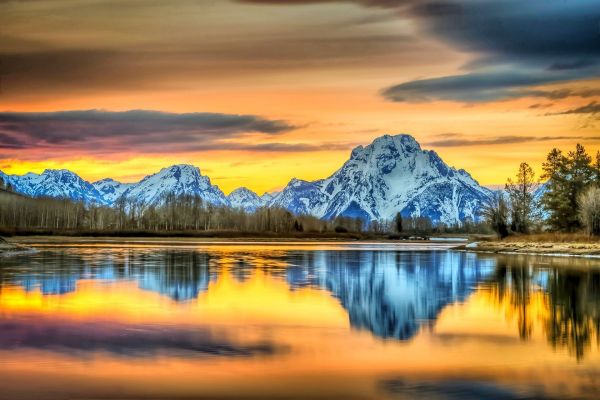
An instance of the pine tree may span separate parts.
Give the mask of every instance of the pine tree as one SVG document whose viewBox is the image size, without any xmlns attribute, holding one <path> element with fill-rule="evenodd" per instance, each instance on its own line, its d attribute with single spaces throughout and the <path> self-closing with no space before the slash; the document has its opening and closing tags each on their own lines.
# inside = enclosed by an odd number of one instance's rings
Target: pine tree
<svg viewBox="0 0 600 400">
<path fill-rule="evenodd" d="M 395 217 L 394 219 L 394 223 L 395 227 L 397 233 L 402 233 L 403 229 L 403 223 L 402 216 L 400 212 L 398 212 Z"/>
<path fill-rule="evenodd" d="M 578 213 L 579 208 L 578 201 L 580 195 L 594 180 L 594 169 L 592 165 L 592 159 L 586 152 L 582 145 L 577 144 L 576 149 L 564 156 L 560 150 L 554 148 L 548 155 L 546 161 L 543 165 L 544 173 L 543 178 L 548 179 L 547 188 L 542 200 L 545 208 L 550 212 L 549 224 L 555 229 L 570 231 L 580 228 Z"/>
<path fill-rule="evenodd" d="M 543 173 L 542 178 L 547 180 L 546 186 L 546 190 L 542 198 L 543 207 L 549 212 L 548 222 L 553 229 L 563 229 L 563 216 L 569 212 L 565 196 L 566 192 L 566 180 L 567 160 L 560 149 L 554 148 L 549 153 L 546 160 L 543 164 Z"/>
<path fill-rule="evenodd" d="M 581 227 L 580 221 L 578 217 L 579 204 L 578 201 L 580 196 L 593 181 L 594 173 L 592 166 L 592 157 L 588 155 L 582 145 L 577 144 L 575 150 L 568 153 L 568 186 L 567 196 L 570 213 L 567 217 L 567 230 L 573 230 Z"/>
</svg>

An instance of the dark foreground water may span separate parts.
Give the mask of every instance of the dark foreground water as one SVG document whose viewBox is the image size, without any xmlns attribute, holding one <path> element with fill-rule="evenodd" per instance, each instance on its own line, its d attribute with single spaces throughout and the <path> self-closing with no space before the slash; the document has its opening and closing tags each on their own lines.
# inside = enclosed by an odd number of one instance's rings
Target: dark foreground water
<svg viewBox="0 0 600 400">
<path fill-rule="evenodd" d="M 183 245 L 100 244 L 40 247 L 40 253 L 0 260 L 0 399 L 195 399 L 212 398 L 473 399 L 600 398 L 600 260 L 518 256 L 486 256 L 402 245 L 344 244 L 187 244 Z"/>
</svg>

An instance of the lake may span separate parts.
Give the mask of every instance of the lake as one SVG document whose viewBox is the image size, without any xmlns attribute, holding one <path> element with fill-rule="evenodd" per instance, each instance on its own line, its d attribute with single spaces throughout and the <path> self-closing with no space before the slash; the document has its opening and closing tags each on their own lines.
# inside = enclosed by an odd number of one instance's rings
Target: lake
<svg viewBox="0 0 600 400">
<path fill-rule="evenodd" d="M 305 243 L 208 243 L 185 242 L 49 244 L 38 246 L 39 252 L 0 260 L 0 399 L 202 399 L 206 398 L 473 399 L 594 398 L 600 397 L 600 260 L 533 256 L 497 256 L 450 251 L 445 244 Z"/>
</svg>

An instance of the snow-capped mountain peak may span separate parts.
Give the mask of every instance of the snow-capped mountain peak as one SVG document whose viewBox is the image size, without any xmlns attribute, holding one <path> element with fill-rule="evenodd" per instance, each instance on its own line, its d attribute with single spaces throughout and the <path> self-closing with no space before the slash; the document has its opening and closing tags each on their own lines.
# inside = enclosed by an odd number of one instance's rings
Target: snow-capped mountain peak
<svg viewBox="0 0 600 400">
<path fill-rule="evenodd" d="M 133 185 L 129 183 L 122 183 L 115 180 L 111 178 L 107 178 L 91 183 L 98 191 L 100 193 L 107 204 L 112 204 L 123 195 L 123 193 Z"/>
<path fill-rule="evenodd" d="M 157 173 L 145 177 L 138 183 L 133 185 L 123 192 L 123 196 L 129 199 L 135 200 L 140 203 L 148 205 L 153 204 L 159 204 L 167 194 L 182 195 L 186 194 L 199 196 L 206 202 L 217 205 L 230 205 L 223 192 L 216 186 L 211 184 L 210 178 L 201 174 L 200 169 L 192 165 L 180 164 L 162 169 Z"/>
<path fill-rule="evenodd" d="M 435 222 L 442 222 L 450 224 L 459 223 L 466 218 L 477 219 L 477 209 L 489 194 L 488 190 L 482 187 L 468 175 L 446 165 L 435 151 L 423 150 L 411 135 L 401 134 L 396 136 L 385 135 L 374 140 L 370 145 L 356 147 L 352 152 L 349 160 L 337 171 L 327 179 L 310 182 L 294 179 L 285 188 L 271 203 L 289 209 L 294 212 L 312 214 L 322 218 L 333 218 L 340 215 L 358 217 L 368 220 L 379 219 L 392 219 L 398 211 L 407 216 L 427 216 Z"/>
<path fill-rule="evenodd" d="M 83 201 L 87 203 L 103 203 L 102 195 L 97 191 L 95 187 L 71 171 L 64 169 L 46 169 L 41 174 L 29 173 L 22 175 L 11 175 L 1 174 L 4 180 L 12 186 L 14 190 L 23 194 L 33 197 L 43 197 L 68 198 L 78 201 Z"/>
<path fill-rule="evenodd" d="M 245 187 L 241 187 L 234 190 L 228 195 L 228 199 L 232 207 L 242 209 L 247 212 L 252 212 L 261 207 L 265 206 L 265 201 L 259 196 L 256 193 Z"/>
</svg>

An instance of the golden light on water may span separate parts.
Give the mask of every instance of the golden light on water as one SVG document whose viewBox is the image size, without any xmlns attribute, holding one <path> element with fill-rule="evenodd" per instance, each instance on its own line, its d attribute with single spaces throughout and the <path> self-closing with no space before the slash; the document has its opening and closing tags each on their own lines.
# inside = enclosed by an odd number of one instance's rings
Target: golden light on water
<svg viewBox="0 0 600 400">
<path fill-rule="evenodd" d="M 260 267 L 252 270 L 244 280 L 235 279 L 231 265 L 224 261 L 215 280 L 209 283 L 206 291 L 186 302 L 177 302 L 157 293 L 143 289 L 134 281 L 77 280 L 75 291 L 59 295 L 47 295 L 36 289 L 27 291 L 20 286 L 4 286 L 0 294 L 0 316 L 5 320 L 27 320 L 34 326 L 45 321 L 74 322 L 81 325 L 111 323 L 124 332 L 152 327 L 168 330 L 183 326 L 192 331 L 207 328 L 213 333 L 245 346 L 260 343 L 274 343 L 275 353 L 249 357 L 191 356 L 175 356 L 160 352 L 142 357 L 121 356 L 98 349 L 81 358 L 56 348 L 4 350 L 0 370 L 3 376 L 21 379 L 23 373 L 39 377 L 38 390 L 51 387 L 55 379 L 69 379 L 69 390 L 111 393 L 101 382 L 107 382 L 138 395 L 146 393 L 148 383 L 161 381 L 156 393 L 179 395 L 201 392 L 207 395 L 251 393 L 270 395 L 287 392 L 292 387 L 297 394 L 344 395 L 359 393 L 367 397 L 378 397 L 376 380 L 398 377 L 405 379 L 481 379 L 513 385 L 526 384 L 533 380 L 546 389 L 577 393 L 578 385 L 589 384 L 588 379 L 576 373 L 577 361 L 565 348 L 552 349 L 547 339 L 550 314 L 548 297 L 540 290 L 530 291 L 524 305 L 512 302 L 509 289 L 502 298 L 488 286 L 481 286 L 462 303 L 450 304 L 441 311 L 435 321 L 425 322 L 416 336 L 406 341 L 377 339 L 369 331 L 351 328 L 346 309 L 327 290 L 306 287 L 291 290 L 288 283 Z M 600 357 L 597 346 L 593 345 L 586 350 L 585 365 L 589 368 L 600 368 Z M 259 266 L 262 258 L 258 256 L 251 259 Z"/>
</svg>

